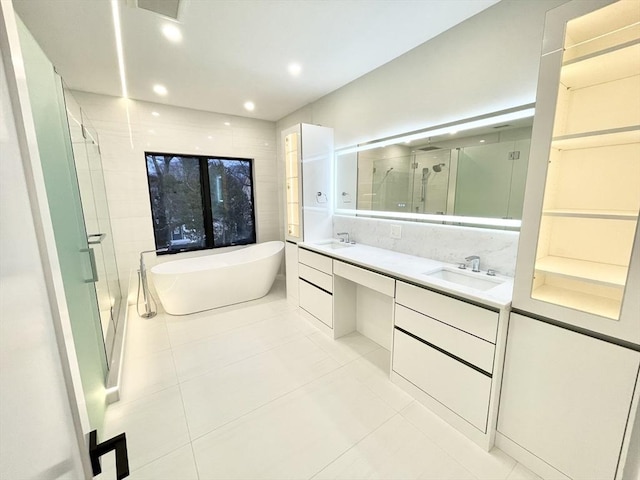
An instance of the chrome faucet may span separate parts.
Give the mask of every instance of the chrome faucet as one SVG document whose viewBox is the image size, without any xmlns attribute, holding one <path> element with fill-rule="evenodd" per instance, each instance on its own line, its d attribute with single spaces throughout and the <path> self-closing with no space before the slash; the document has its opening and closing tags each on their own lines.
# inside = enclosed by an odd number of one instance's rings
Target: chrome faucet
<svg viewBox="0 0 640 480">
<path fill-rule="evenodd" d="M 340 242 L 349 243 L 349 233 L 347 232 L 339 232 L 335 234 L 340 238 Z M 345 238 L 342 238 L 342 236 L 345 236 Z"/>
<path fill-rule="evenodd" d="M 471 256 L 464 258 L 467 262 L 471 261 L 471 267 L 473 272 L 480 272 L 480 257 L 476 255 Z"/>
</svg>

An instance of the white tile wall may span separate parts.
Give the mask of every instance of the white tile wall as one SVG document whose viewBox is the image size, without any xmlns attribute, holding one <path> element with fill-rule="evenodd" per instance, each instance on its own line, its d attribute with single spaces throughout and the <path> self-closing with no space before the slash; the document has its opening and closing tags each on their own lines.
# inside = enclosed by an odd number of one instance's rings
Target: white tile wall
<svg viewBox="0 0 640 480">
<path fill-rule="evenodd" d="M 154 241 L 148 192 L 144 151 L 150 151 L 254 158 L 254 176 L 258 242 L 280 239 L 281 233 L 276 158 L 276 131 L 274 122 L 207 112 L 75 91 L 73 95 L 83 109 L 90 122 L 98 132 L 121 285 L 126 291 L 130 271 L 137 268 L 140 251 L 154 249 Z M 146 263 L 150 266 L 154 263 L 152 254 Z"/>
<path fill-rule="evenodd" d="M 472 255 L 481 256 L 481 270 L 492 269 L 503 275 L 514 276 L 519 232 L 455 226 L 356 217 L 334 216 L 333 221 L 334 238 L 336 232 L 349 232 L 351 239 L 359 243 L 450 263 L 462 263 L 465 257 Z M 401 239 L 395 239 L 390 236 L 391 225 L 401 225 Z"/>
</svg>

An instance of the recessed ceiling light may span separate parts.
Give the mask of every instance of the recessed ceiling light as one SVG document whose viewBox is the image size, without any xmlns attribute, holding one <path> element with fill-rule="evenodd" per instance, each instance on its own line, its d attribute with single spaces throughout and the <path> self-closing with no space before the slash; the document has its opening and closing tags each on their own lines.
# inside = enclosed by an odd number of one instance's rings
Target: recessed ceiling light
<svg viewBox="0 0 640 480">
<path fill-rule="evenodd" d="M 157 94 L 162 96 L 167 95 L 168 91 L 167 90 L 163 85 L 157 84 L 153 86 L 153 91 Z"/>
<path fill-rule="evenodd" d="M 227 121 L 228 122 L 224 122 L 225 127 L 226 126 L 230 126 L 231 124 L 231 123 Z"/>
<path fill-rule="evenodd" d="M 206 137 L 211 140 L 212 138 L 213 140 L 213 136 L 210 135 Z"/>
<path fill-rule="evenodd" d="M 157 117 L 161 115 L 158 112 L 154 111 L 153 112 L 152 110 L 151 115 Z"/>
<path fill-rule="evenodd" d="M 252 111 L 255 109 L 255 105 L 252 101 L 248 101 L 244 103 L 244 108 L 248 111 Z"/>
<path fill-rule="evenodd" d="M 481 141 L 480 139 L 480 143 L 485 143 L 485 141 L 483 138 Z"/>
<path fill-rule="evenodd" d="M 175 43 L 182 41 L 182 35 L 180 29 L 176 25 L 172 24 L 165 24 L 162 28 L 162 32 L 167 39 Z"/>
<path fill-rule="evenodd" d="M 300 64 L 296 63 L 293 63 L 289 64 L 288 69 L 289 73 L 293 76 L 298 76 L 301 72 L 302 68 Z"/>
</svg>

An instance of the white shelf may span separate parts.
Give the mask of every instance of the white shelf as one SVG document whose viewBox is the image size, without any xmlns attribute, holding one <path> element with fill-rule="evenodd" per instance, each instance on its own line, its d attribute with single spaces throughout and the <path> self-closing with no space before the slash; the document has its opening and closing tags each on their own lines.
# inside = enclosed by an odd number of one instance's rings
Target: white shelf
<svg viewBox="0 0 640 480">
<path fill-rule="evenodd" d="M 624 287 L 626 282 L 627 272 L 627 267 L 621 266 L 554 256 L 548 256 L 536 260 L 535 267 L 536 271 L 538 271 L 568 278 L 581 280 L 596 284 L 615 287 Z"/>
<path fill-rule="evenodd" d="M 636 40 L 575 59 L 565 62 L 561 71 L 561 82 L 565 87 L 573 89 L 582 88 L 640 74 L 640 40 Z"/>
<path fill-rule="evenodd" d="M 532 294 L 532 298 L 577 310 L 594 314 L 616 320 L 619 318 L 621 302 L 613 299 L 587 294 L 549 285 L 543 285 L 533 290 Z"/>
<path fill-rule="evenodd" d="M 637 220 L 639 216 L 638 212 L 622 210 L 591 210 L 569 209 L 544 209 L 543 215 L 548 216 L 582 218 L 607 219 L 622 220 Z"/>
<path fill-rule="evenodd" d="M 582 88 L 637 75 L 639 70 L 638 61 L 640 57 L 640 39 L 629 44 L 572 61 L 564 65 L 560 74 L 560 81 L 565 87 L 573 89 Z"/>
<path fill-rule="evenodd" d="M 552 148 L 559 150 L 568 150 L 610 146 L 636 143 L 640 142 L 640 125 L 607 130 L 586 132 L 568 135 L 554 137 L 552 141 Z"/>
</svg>

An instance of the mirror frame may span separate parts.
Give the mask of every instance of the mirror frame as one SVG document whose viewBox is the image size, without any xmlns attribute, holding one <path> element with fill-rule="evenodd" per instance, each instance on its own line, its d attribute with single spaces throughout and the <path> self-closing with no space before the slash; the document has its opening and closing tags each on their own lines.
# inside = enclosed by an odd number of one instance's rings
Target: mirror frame
<svg viewBox="0 0 640 480">
<path fill-rule="evenodd" d="M 404 142 L 408 142 L 435 136 L 454 133 L 508 121 L 533 117 L 535 112 L 535 102 L 457 121 L 399 134 L 336 150 L 334 154 L 334 185 L 338 185 L 338 162 L 341 155 L 351 154 Z M 471 226 L 494 227 L 519 229 L 522 223 L 521 219 L 507 219 L 434 214 L 396 212 L 350 209 L 338 207 L 338 198 L 334 194 L 334 214 L 340 215 L 417 221 L 433 223 Z M 357 198 L 357 192 L 345 192 L 353 198 Z"/>
</svg>

